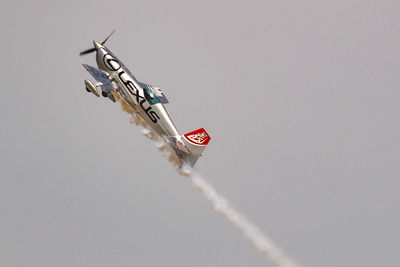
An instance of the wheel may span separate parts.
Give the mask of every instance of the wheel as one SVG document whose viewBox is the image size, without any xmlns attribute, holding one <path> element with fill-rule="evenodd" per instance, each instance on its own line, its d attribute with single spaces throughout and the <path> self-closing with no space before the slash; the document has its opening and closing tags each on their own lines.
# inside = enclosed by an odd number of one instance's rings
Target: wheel
<svg viewBox="0 0 400 267">
<path fill-rule="evenodd" d="M 90 91 L 86 86 L 86 91 L 90 93 Z"/>
<path fill-rule="evenodd" d="M 102 91 L 102 96 L 104 97 L 108 97 L 108 93 L 104 91 Z"/>
</svg>

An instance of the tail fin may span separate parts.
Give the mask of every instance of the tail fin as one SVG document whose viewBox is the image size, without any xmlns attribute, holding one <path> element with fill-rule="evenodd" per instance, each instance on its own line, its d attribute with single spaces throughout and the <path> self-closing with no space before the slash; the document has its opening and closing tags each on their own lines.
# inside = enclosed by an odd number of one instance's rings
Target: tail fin
<svg viewBox="0 0 400 267">
<path fill-rule="evenodd" d="M 189 151 L 190 152 L 185 158 L 186 161 L 193 167 L 211 139 L 211 138 L 205 130 L 204 128 L 201 128 L 194 131 L 184 134 L 182 139 L 186 147 Z"/>
</svg>

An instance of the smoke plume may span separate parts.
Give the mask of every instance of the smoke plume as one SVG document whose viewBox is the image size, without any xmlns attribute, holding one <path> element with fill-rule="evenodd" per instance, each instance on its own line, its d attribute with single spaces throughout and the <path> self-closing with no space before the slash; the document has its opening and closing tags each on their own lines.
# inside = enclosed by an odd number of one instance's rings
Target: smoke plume
<svg viewBox="0 0 400 267">
<path fill-rule="evenodd" d="M 159 136 L 135 111 L 119 94 L 114 94 L 115 98 L 121 103 L 122 110 L 128 113 L 130 117 L 130 123 L 144 127 L 141 133 L 154 142 L 157 148 L 172 164 L 178 172 L 180 174 L 188 178 L 194 187 L 198 189 L 204 196 L 208 200 L 212 203 L 215 211 L 223 215 L 234 225 L 244 233 L 244 236 L 252 242 L 253 246 L 261 252 L 265 254 L 280 267 L 294 267 L 298 265 L 295 262 L 283 253 L 281 249 L 274 244 L 265 234 L 247 218 L 242 214 L 236 210 L 232 204 L 227 199 L 220 195 L 212 185 L 198 173 L 193 170 L 190 166 L 186 165 L 180 167 L 180 161 L 171 147 L 162 140 Z"/>
</svg>

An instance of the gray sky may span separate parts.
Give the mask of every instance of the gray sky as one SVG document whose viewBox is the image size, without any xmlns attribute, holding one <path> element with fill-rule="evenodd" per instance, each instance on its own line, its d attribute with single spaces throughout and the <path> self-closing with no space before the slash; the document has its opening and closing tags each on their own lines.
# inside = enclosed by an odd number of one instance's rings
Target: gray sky
<svg viewBox="0 0 400 267">
<path fill-rule="evenodd" d="M 92 39 L 102 41 L 112 29 L 118 30 L 107 45 L 130 69 L 140 81 L 160 86 L 171 102 L 167 108 L 182 133 L 202 127 L 206 128 L 212 139 L 197 167 L 217 189 L 250 218 L 289 255 L 305 266 L 398 266 L 400 262 L 399 163 L 400 72 L 399 1 L 339 1 L 181 1 L 106 1 L 94 3 L 43 1 L 30 2 L 5 1 L 0 10 L 2 94 L 0 101 L 0 260 L 2 266 L 275 266 L 268 258 L 257 252 L 225 218 L 214 212 L 211 206 L 186 179 L 178 175 L 147 139 L 129 121 L 118 105 L 86 93 L 82 82 L 90 76 L 79 63 L 78 52 L 92 46 Z"/>
</svg>

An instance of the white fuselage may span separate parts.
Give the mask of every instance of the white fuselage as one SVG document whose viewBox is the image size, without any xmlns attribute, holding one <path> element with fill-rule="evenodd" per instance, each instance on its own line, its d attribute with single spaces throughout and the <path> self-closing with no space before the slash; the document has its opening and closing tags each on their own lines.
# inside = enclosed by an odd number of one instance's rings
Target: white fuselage
<svg viewBox="0 0 400 267">
<path fill-rule="evenodd" d="M 172 137 L 179 139 L 179 134 L 168 113 L 162 103 L 150 103 L 151 99 L 146 98 L 145 92 L 143 88 L 122 62 L 105 47 L 97 43 L 96 42 L 97 54 L 96 59 L 99 69 L 105 71 L 111 75 L 111 78 L 120 85 L 121 95 L 144 120 L 163 138 Z"/>
</svg>

